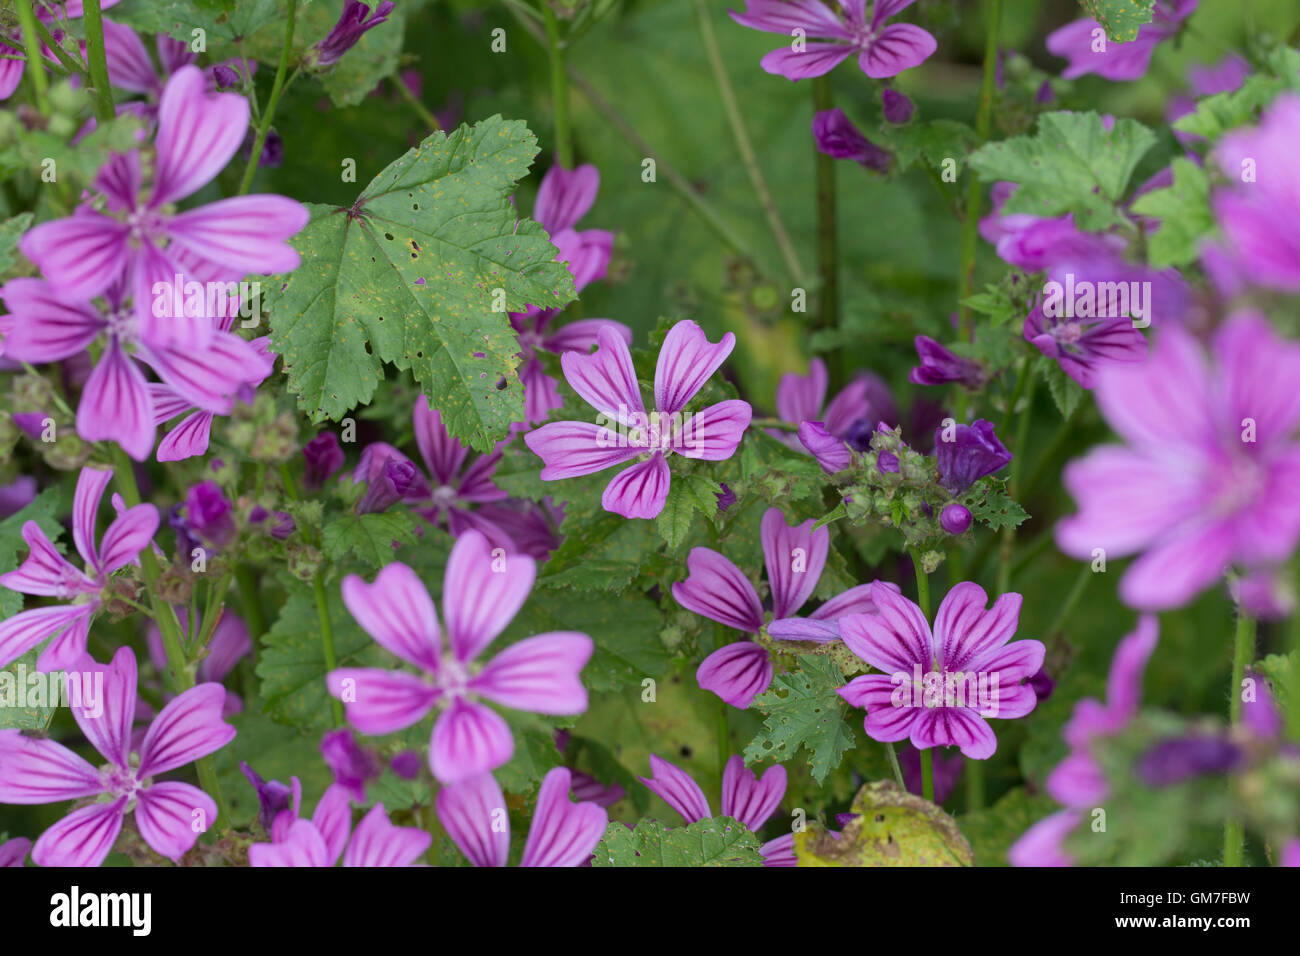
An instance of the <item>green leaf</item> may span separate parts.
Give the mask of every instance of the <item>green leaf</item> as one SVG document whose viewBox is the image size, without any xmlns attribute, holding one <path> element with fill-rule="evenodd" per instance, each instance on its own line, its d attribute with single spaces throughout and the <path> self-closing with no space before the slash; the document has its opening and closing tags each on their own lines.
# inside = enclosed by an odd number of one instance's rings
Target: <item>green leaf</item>
<svg viewBox="0 0 1300 956">
<path fill-rule="evenodd" d="M 264 27 L 283 20 L 284 15 L 279 0 L 148 0 L 148 2 L 134 4 L 122 11 L 114 9 L 110 15 L 113 20 L 123 22 L 144 33 L 163 33 L 188 44 L 195 39 L 194 30 L 202 30 L 210 53 L 224 52 L 226 47 L 251 37 Z M 266 51 L 277 49 L 284 35 L 281 27 L 273 45 L 268 38 L 265 47 Z M 254 48 L 261 45 L 243 43 Z"/>
<path fill-rule="evenodd" d="M 744 825 L 730 817 L 716 817 L 711 819 L 697 821 L 685 827 L 671 829 L 656 820 L 642 819 L 632 831 L 619 822 L 610 824 L 604 837 L 594 850 L 592 865 L 600 867 L 726 867 L 763 866 L 763 860 L 758 839 Z"/>
<path fill-rule="evenodd" d="M 395 509 L 382 512 L 365 514 L 348 513 L 330 522 L 323 529 L 324 554 L 334 563 L 344 563 L 350 554 L 372 568 L 381 568 L 396 558 L 393 542 L 412 544 L 417 541 L 415 519 L 405 510 Z"/>
<path fill-rule="evenodd" d="M 949 157 L 960 162 L 978 141 L 978 136 L 972 128 L 963 123 L 947 119 L 939 119 L 927 122 L 911 123 L 900 126 L 884 123 L 880 128 L 882 137 L 895 156 L 898 169 L 903 170 L 919 160 L 932 167 L 938 167 Z"/>
<path fill-rule="evenodd" d="M 1108 39 L 1117 42 L 1129 42 L 1136 38 L 1140 26 L 1152 22 L 1154 0 L 1079 0 L 1084 11 L 1104 28 Z"/>
<path fill-rule="evenodd" d="M 1024 508 L 1005 493 L 1005 482 L 995 478 L 988 478 L 982 483 L 983 494 L 975 500 L 966 503 L 975 519 L 995 531 L 1017 527 L 1029 517 Z"/>
<path fill-rule="evenodd" d="M 1263 107 L 1270 103 L 1281 91 L 1300 89 L 1300 51 L 1282 45 L 1269 53 L 1266 64 L 1269 72 L 1260 72 L 1249 76 L 1238 90 L 1216 94 L 1199 100 L 1194 110 L 1173 123 L 1173 129 L 1216 142 L 1229 130 L 1255 121 Z"/>
<path fill-rule="evenodd" d="M 676 549 L 690 531 L 696 511 L 702 512 L 709 521 L 717 514 L 717 494 L 723 492 L 720 484 L 715 480 L 699 475 L 674 475 L 665 505 L 656 522 L 660 533 L 670 549 Z"/>
<path fill-rule="evenodd" d="M 747 764 L 757 761 L 785 762 L 793 758 L 800 746 L 807 751 L 810 770 L 817 781 L 821 782 L 841 761 L 845 752 L 855 745 L 855 735 L 845 719 L 847 704 L 835 691 L 845 683 L 841 670 L 829 656 L 801 655 L 798 660 L 799 670 L 776 677 L 771 688 L 755 700 L 754 706 L 765 715 L 764 726 L 745 749 L 744 758 Z"/>
<path fill-rule="evenodd" d="M 646 597 L 632 593 L 618 595 L 591 594 L 576 601 L 573 592 L 534 590 L 506 633 L 507 638 L 517 638 L 555 631 L 576 631 L 590 635 L 595 646 L 594 656 L 583 671 L 583 684 L 593 692 L 638 685 L 647 677 L 660 677 L 666 669 L 667 654 L 659 635 L 661 616 L 655 603 Z"/>
<path fill-rule="evenodd" d="M 1057 361 L 1050 361 L 1043 365 L 1044 373 L 1052 397 L 1063 418 L 1068 419 L 1074 412 L 1083 396 L 1083 388 L 1066 374 Z"/>
<path fill-rule="evenodd" d="M 314 420 L 339 419 L 353 406 L 371 400 L 385 361 L 411 371 L 453 435 L 481 452 L 490 450 L 523 415 L 523 391 L 517 375 L 519 344 L 505 311 L 523 311 L 529 303 L 555 308 L 575 299 L 571 274 L 539 224 L 518 219 L 508 197 L 538 151 L 535 138 L 523 123 L 495 116 L 447 135 L 437 132 L 380 172 L 351 207 L 309 206 L 313 218 L 292 243 L 303 255 L 303 265 L 271 283 L 272 344 L 284 360 L 290 388 Z"/>
<path fill-rule="evenodd" d="M 1109 132 L 1105 129 L 1101 116 L 1096 113 L 1054 112 L 1041 115 L 1036 135 L 1015 137 L 983 146 L 971 156 L 970 163 L 985 181 L 1009 180 L 1020 185 L 1003 206 L 1004 213 L 1025 213 L 1051 218 L 1071 211 L 1079 228 L 1090 231 L 1104 229 L 1120 221 L 1114 205 L 1123 197 L 1130 177 L 1138 162 L 1157 140 L 1154 133 L 1132 119 L 1117 119 Z"/>
<path fill-rule="evenodd" d="M 33 217 L 32 212 L 24 212 L 0 223 L 0 274 L 6 273 L 14 264 L 17 258 L 15 252 L 18 242 L 31 225 Z"/>
<path fill-rule="evenodd" d="M 850 805 L 854 817 L 837 836 L 819 827 L 795 833 L 794 844 L 799 866 L 843 867 L 906 866 L 971 866 L 974 862 L 971 848 L 951 817 L 934 804 L 904 791 L 892 779 L 865 784 Z"/>
<path fill-rule="evenodd" d="M 1013 319 L 1023 318 L 1024 310 L 1017 305 L 1003 288 L 997 285 L 988 284 L 985 292 L 975 294 L 962 300 L 962 304 L 979 314 L 989 316 L 991 325 L 996 328 L 1007 323 Z"/>
<path fill-rule="evenodd" d="M 562 765 L 562 754 L 556 746 L 554 735 L 534 727 L 521 728 L 513 727 L 514 751 L 510 761 L 493 772 L 503 791 L 515 794 L 531 793 L 537 789 L 542 779 L 549 770 Z"/>
<path fill-rule="evenodd" d="M 37 665 L 40 649 L 36 647 L 0 670 L 0 729 L 45 732 L 57 710 L 65 688 L 63 672 L 38 674 Z M 95 689 L 98 698 L 102 704 L 102 689 Z M 86 699 L 88 706 L 93 701 Z"/>
<path fill-rule="evenodd" d="M 1160 225 L 1148 238 L 1148 258 L 1151 265 L 1158 268 L 1187 265 L 1198 257 L 1201 238 L 1213 229 L 1214 221 L 1210 208 L 1208 182 L 1203 168 L 1185 158 L 1179 157 L 1172 160 L 1173 183 L 1170 187 L 1150 192 L 1138 198 L 1131 207 L 1135 213 L 1160 219 Z"/>
<path fill-rule="evenodd" d="M 331 707 L 325 681 L 326 667 L 314 592 L 304 585 L 291 591 L 272 627 L 263 637 L 255 673 L 261 681 L 259 691 L 264 703 L 264 712 L 275 721 L 296 726 L 302 730 L 321 732 L 332 728 Z M 332 628 L 332 637 L 339 667 L 374 666 L 396 666 L 396 660 L 386 656 L 355 622 L 342 603 L 341 592 L 337 583 L 327 587 L 327 610 Z"/>
<path fill-rule="evenodd" d="M 61 498 L 56 489 L 47 488 L 24 508 L 0 522 L 0 574 L 17 569 L 30 550 L 22 537 L 22 527 L 29 520 L 35 520 L 52 542 L 57 542 L 63 530 L 57 516 Z M 0 586 L 0 619 L 11 617 L 23 608 L 23 594 Z"/>
</svg>

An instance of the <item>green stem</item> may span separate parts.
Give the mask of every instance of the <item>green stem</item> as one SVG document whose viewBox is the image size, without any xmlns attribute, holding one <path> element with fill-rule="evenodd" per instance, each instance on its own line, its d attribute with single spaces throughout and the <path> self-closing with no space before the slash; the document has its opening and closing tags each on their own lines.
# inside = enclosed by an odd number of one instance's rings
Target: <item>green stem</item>
<svg viewBox="0 0 1300 956">
<path fill-rule="evenodd" d="M 735 143 L 757 198 L 791 279 L 796 286 L 806 286 L 807 279 L 764 177 L 718 46 L 707 4 L 702 0 L 694 0 L 701 37 L 730 126 Z"/>
<path fill-rule="evenodd" d="M 555 131 L 555 152 L 561 166 L 570 170 L 574 168 L 574 155 L 572 134 L 569 117 L 568 86 L 566 72 L 566 43 L 560 35 L 558 20 L 548 1 L 540 0 L 545 24 L 549 57 L 551 92 Z"/>
<path fill-rule="evenodd" d="M 313 579 L 313 586 L 321 634 L 322 649 L 327 673 L 337 669 L 337 659 L 333 641 L 331 621 L 328 608 L 328 601 L 324 583 L 323 572 L 318 572 Z M 330 698 L 331 708 L 335 725 L 341 727 L 344 723 L 344 714 L 341 702 L 331 694 Z"/>
<path fill-rule="evenodd" d="M 987 11 L 984 63 L 976 121 L 976 133 L 981 144 L 989 139 L 996 74 L 996 65 L 1001 15 L 1001 0 L 988 0 Z M 968 178 L 966 202 L 960 249 L 959 298 L 964 300 L 973 293 L 975 256 L 978 243 L 978 226 L 982 196 L 982 188 L 978 175 L 968 167 L 966 173 Z M 959 311 L 959 339 L 963 342 L 969 341 L 971 328 L 970 308 L 963 304 Z"/>
<path fill-rule="evenodd" d="M 37 31 L 37 21 L 30 0 L 17 0 L 17 11 L 22 31 L 24 43 L 27 54 L 27 73 L 31 76 L 38 107 L 42 115 L 49 116 L 51 111 L 48 95 L 48 79 L 45 74 L 40 42 Z"/>
<path fill-rule="evenodd" d="M 1045 633 L 1046 637 L 1050 640 L 1060 633 L 1081 599 L 1093 575 L 1090 563 L 1084 563 L 1071 589 L 1053 621 Z"/>
<path fill-rule="evenodd" d="M 295 32 L 297 0 L 288 0 L 287 14 L 284 39 L 269 101 L 260 121 L 250 157 L 240 185 L 239 195 L 247 194 L 252 185 L 280 98 L 286 87 L 285 81 L 291 49 Z"/>
<path fill-rule="evenodd" d="M 933 764 L 933 748 L 928 748 L 920 752 L 920 758 L 922 777 L 922 793 L 924 800 L 934 803 Z"/>
<path fill-rule="evenodd" d="M 918 596 L 918 604 L 928 622 L 930 618 L 930 590 L 928 576 L 924 569 L 920 553 L 916 548 L 909 549 L 915 572 Z M 930 802 L 934 802 L 933 781 L 933 748 L 928 748 L 920 752 L 923 798 Z"/>
<path fill-rule="evenodd" d="M 1256 640 L 1256 619 L 1239 607 L 1234 639 L 1229 715 L 1232 725 L 1240 724 L 1243 709 L 1242 686 L 1245 670 L 1253 658 Z M 1234 814 L 1226 818 L 1224 830 L 1223 866 L 1228 867 L 1238 867 L 1243 865 L 1244 847 L 1244 829 L 1241 819 Z"/>
<path fill-rule="evenodd" d="M 1025 499 L 1031 497 L 1048 474 L 1055 457 L 1065 445 L 1071 434 L 1090 402 L 1090 397 L 1085 395 L 1068 418 L 1062 422 L 1045 449 L 1040 455 L 1030 476 L 1023 484 Z"/>
<path fill-rule="evenodd" d="M 1011 469 L 1008 485 L 1008 493 L 1014 499 L 1018 493 L 1020 472 L 1024 458 L 1033 406 L 1034 391 L 1037 379 L 1036 372 L 1037 359 L 1028 362 L 1022 375 L 1028 378 L 1028 383 L 1024 390 L 1026 401 L 1017 423 L 1014 456 L 1011 463 Z M 996 590 L 999 596 L 1007 592 L 1010 581 L 1011 563 L 1017 531 L 1013 526 L 1003 530 L 999 558 Z"/>
<path fill-rule="evenodd" d="M 625 117 L 612 107 L 590 80 L 570 63 L 567 74 L 573 85 L 637 155 L 653 161 L 656 171 L 662 173 L 679 196 L 700 219 L 734 254 L 752 263 L 758 263 L 758 259 L 743 237 L 727 223 L 713 206 L 705 200 L 684 175 L 655 152 Z M 517 3 L 508 3 L 508 7 L 524 29 L 540 43 L 547 44 L 545 33 L 537 23 L 533 12 Z"/>
<path fill-rule="evenodd" d="M 433 113 L 429 111 L 408 87 L 399 75 L 390 76 L 390 81 L 404 100 L 410 105 L 412 109 L 431 131 L 438 131 L 442 129 L 441 124 Z"/>
<path fill-rule="evenodd" d="M 88 79 L 89 76 L 85 65 L 68 54 L 49 32 L 45 25 L 38 18 L 34 18 L 33 25 L 35 31 L 44 47 L 51 51 L 70 75 L 76 75 Z"/>
<path fill-rule="evenodd" d="M 895 781 L 900 789 L 906 792 L 906 786 L 893 742 L 886 742 L 885 747 L 887 755 Z"/>
<path fill-rule="evenodd" d="M 101 6 L 101 0 L 85 0 L 83 7 L 87 48 L 87 59 L 89 71 L 95 94 L 95 116 L 100 123 L 111 121 L 116 115 L 106 63 L 106 53 Z"/>
<path fill-rule="evenodd" d="M 828 330 L 837 329 L 839 322 L 839 292 L 837 238 L 835 159 L 821 152 L 815 150 L 817 202 L 818 256 L 818 270 L 821 283 L 819 292 L 820 312 L 818 328 Z M 815 111 L 821 112 L 833 108 L 833 96 L 829 76 L 821 76 L 812 80 Z"/>
<path fill-rule="evenodd" d="M 1030 357 L 1026 357 L 1022 361 L 998 431 L 1004 438 L 1010 430 L 1018 404 L 1027 386 L 1030 375 L 1034 367 L 1034 363 Z"/>
<path fill-rule="evenodd" d="M 966 797 L 966 813 L 976 812 L 984 807 L 985 799 L 985 789 L 984 760 L 971 760 L 964 761 L 964 766 Z"/>
<path fill-rule="evenodd" d="M 160 572 L 157 558 L 151 546 L 146 546 L 140 553 L 141 570 L 165 650 L 168 676 L 174 692 L 178 695 L 196 686 L 194 672 L 187 662 L 183 650 L 180 624 L 172 607 L 158 596 L 156 585 Z M 113 450 L 115 476 L 124 501 L 129 508 L 142 503 L 134 475 L 133 464 L 121 448 L 114 443 Z M 223 800 L 213 758 L 209 755 L 195 762 L 201 786 L 214 800 L 218 808 L 218 817 L 212 823 L 210 829 L 220 821 L 229 819 L 229 813 Z"/>
</svg>

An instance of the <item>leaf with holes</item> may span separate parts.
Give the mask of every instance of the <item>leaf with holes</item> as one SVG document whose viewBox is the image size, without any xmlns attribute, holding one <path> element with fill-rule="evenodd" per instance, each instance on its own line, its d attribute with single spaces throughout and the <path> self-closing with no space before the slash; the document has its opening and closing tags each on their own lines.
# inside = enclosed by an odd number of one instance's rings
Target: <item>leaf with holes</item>
<svg viewBox="0 0 1300 956">
<path fill-rule="evenodd" d="M 381 172 L 350 208 L 310 204 L 311 222 L 293 241 L 304 261 L 296 271 L 271 281 L 272 348 L 283 357 L 290 389 L 299 395 L 299 406 L 317 421 L 340 418 L 350 409 L 371 399 L 386 362 L 411 372 L 453 436 L 484 452 L 506 436 L 510 423 L 523 420 L 523 389 L 516 372 L 519 345 L 506 311 L 523 311 L 529 303 L 550 309 L 575 299 L 572 277 L 539 223 L 518 219 L 508 198 L 539 149 L 525 124 L 496 116 L 446 135 L 437 132 Z"/>
<path fill-rule="evenodd" d="M 757 838 L 740 822 L 726 816 L 697 821 L 681 828 L 668 828 L 657 820 L 643 819 L 631 831 L 623 823 L 611 823 L 594 852 L 592 864 L 599 867 L 718 867 L 763 866 L 763 860 Z"/>
<path fill-rule="evenodd" d="M 819 783 L 840 763 L 845 752 L 855 745 L 854 733 L 844 718 L 847 705 L 836 692 L 845 682 L 838 665 L 828 656 L 800 655 L 798 671 L 777 676 L 770 689 L 755 700 L 754 706 L 765 715 L 764 726 L 745 749 L 744 758 L 747 764 L 757 761 L 787 762 L 801 746 L 807 751 L 810 771 Z"/>
</svg>

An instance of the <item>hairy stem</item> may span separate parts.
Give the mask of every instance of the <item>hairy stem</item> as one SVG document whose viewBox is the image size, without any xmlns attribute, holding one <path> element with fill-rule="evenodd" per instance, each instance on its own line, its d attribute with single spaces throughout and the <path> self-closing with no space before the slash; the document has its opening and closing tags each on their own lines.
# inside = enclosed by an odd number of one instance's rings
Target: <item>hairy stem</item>
<svg viewBox="0 0 1300 956">
<path fill-rule="evenodd" d="M 333 641 L 331 621 L 328 608 L 328 600 L 324 583 L 324 571 L 316 573 L 313 579 L 313 587 L 321 635 L 322 650 L 327 674 L 338 668 L 337 659 Z M 331 710 L 335 726 L 344 726 L 344 714 L 342 705 L 339 699 L 330 694 Z"/>
<path fill-rule="evenodd" d="M 990 135 L 1001 15 L 1001 0 L 987 0 L 987 9 L 985 47 L 982 78 L 976 120 L 976 134 L 981 143 L 987 141 Z M 968 178 L 966 201 L 960 249 L 959 299 L 969 298 L 973 291 L 975 257 L 978 241 L 978 226 L 983 188 L 977 174 L 968 167 L 966 174 Z M 959 308 L 959 339 L 963 342 L 969 341 L 971 328 L 970 308 L 963 304 Z"/>
<path fill-rule="evenodd" d="M 560 35 L 558 20 L 550 4 L 542 0 L 541 5 L 545 23 L 550 69 L 551 92 L 555 131 L 555 151 L 558 162 L 566 169 L 574 169 L 574 155 L 572 134 L 569 117 L 568 86 L 566 72 L 566 43 Z"/>
<path fill-rule="evenodd" d="M 424 106 L 399 75 L 393 75 L 389 80 L 399 94 L 431 131 L 438 131 L 443 128 L 436 116 Z"/>
<path fill-rule="evenodd" d="M 805 286 L 807 282 L 805 274 L 762 172 L 718 45 L 707 5 L 703 0 L 694 0 L 701 37 L 736 145 L 758 201 L 770 228 L 792 282 L 798 286 Z"/>
<path fill-rule="evenodd" d="M 100 124 L 115 119 L 116 113 L 112 97 L 111 85 L 108 76 L 101 4 L 101 0 L 85 0 L 83 7 L 87 48 L 87 63 L 95 95 L 95 115 Z"/>
<path fill-rule="evenodd" d="M 27 70 L 32 79 L 37 105 L 42 115 L 49 116 L 51 111 L 48 94 L 48 80 L 44 72 L 43 59 L 37 28 L 37 19 L 33 11 L 31 0 L 17 0 L 17 10 L 22 32 L 24 44 L 27 54 Z"/>
<path fill-rule="evenodd" d="M 241 181 L 239 195 L 247 194 L 251 188 L 279 101 L 286 86 L 285 82 L 296 25 L 297 0 L 288 0 L 285 33 L 271 94 L 258 126 L 251 153 Z"/>
<path fill-rule="evenodd" d="M 1256 619 L 1239 606 L 1234 639 L 1229 714 L 1231 723 L 1235 725 L 1241 722 L 1243 706 L 1241 689 L 1245 671 L 1253 657 L 1256 640 Z M 1244 847 L 1244 829 L 1241 819 L 1233 813 L 1225 820 L 1224 833 L 1223 866 L 1228 867 L 1238 867 L 1243 865 Z"/>
</svg>

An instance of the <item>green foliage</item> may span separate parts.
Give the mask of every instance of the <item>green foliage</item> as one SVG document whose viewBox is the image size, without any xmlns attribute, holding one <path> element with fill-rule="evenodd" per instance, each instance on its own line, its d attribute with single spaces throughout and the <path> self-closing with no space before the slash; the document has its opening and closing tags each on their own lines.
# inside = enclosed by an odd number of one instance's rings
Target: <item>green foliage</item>
<svg viewBox="0 0 1300 956">
<path fill-rule="evenodd" d="M 1117 42 L 1129 42 L 1134 40 L 1141 26 L 1152 22 L 1154 0 L 1079 0 L 1084 11 L 1104 28 L 1108 39 Z"/>
<path fill-rule="evenodd" d="M 416 519 L 405 510 L 391 509 L 383 512 L 364 514 L 347 513 L 328 522 L 323 528 L 323 550 L 327 558 L 336 563 L 345 563 L 351 555 L 372 569 L 381 568 L 396 558 L 394 543 L 416 543 Z"/>
<path fill-rule="evenodd" d="M 1266 59 L 1267 70 L 1255 73 L 1248 77 L 1239 89 L 1209 96 L 1199 100 L 1194 111 L 1173 122 L 1173 129 L 1215 142 L 1230 130 L 1256 121 L 1262 108 L 1283 91 L 1300 89 L 1300 50 L 1283 46 L 1270 51 Z"/>
<path fill-rule="evenodd" d="M 35 732 L 46 732 L 62 698 L 55 700 L 52 695 L 57 690 L 61 695 L 64 687 L 62 673 L 41 675 L 34 681 L 40 649 L 36 647 L 0 670 L 0 730 L 11 729 Z"/>
<path fill-rule="evenodd" d="M 1148 257 L 1151 265 L 1160 268 L 1168 266 L 1183 266 L 1198 258 L 1202 238 L 1213 229 L 1214 221 L 1210 208 L 1208 182 L 1204 170 L 1190 160 L 1178 156 L 1172 162 L 1174 181 L 1170 187 L 1148 193 L 1138 198 L 1131 207 L 1135 213 L 1160 219 L 1160 226 L 1148 239 Z"/>
<path fill-rule="evenodd" d="M 763 860 L 756 837 L 742 824 L 729 817 L 717 817 L 699 821 L 682 828 L 668 828 L 656 820 L 648 819 L 640 821 L 632 831 L 619 823 L 610 824 L 604 837 L 594 850 L 592 865 L 600 867 L 717 867 L 762 866 Z"/>
<path fill-rule="evenodd" d="M 954 821 L 937 806 L 902 790 L 893 780 L 865 784 L 855 797 L 850 811 L 854 816 L 837 837 L 819 827 L 795 833 L 794 846 L 800 866 L 828 867 L 913 866 L 971 866 L 974 862 L 972 850 Z"/>
<path fill-rule="evenodd" d="M 48 488 L 22 509 L 0 522 L 0 574 L 15 570 L 27 556 L 29 549 L 22 537 L 22 527 L 28 521 L 35 521 L 53 543 L 57 543 L 63 530 L 58 518 L 60 514 L 60 496 L 56 489 Z M 8 588 L 0 588 L 0 619 L 11 617 L 23 608 L 23 595 Z"/>
<path fill-rule="evenodd" d="M 1005 489 L 1005 481 L 989 476 L 981 484 L 982 493 L 967 503 L 974 519 L 994 531 L 1017 527 L 1026 520 L 1029 516 L 1022 506 L 1007 495 Z"/>
<path fill-rule="evenodd" d="M 1003 207 L 1003 214 L 1024 213 L 1047 217 L 1073 212 L 1077 226 L 1088 231 L 1100 231 L 1121 221 L 1116 205 L 1123 198 L 1130 178 L 1140 159 L 1156 142 L 1155 134 L 1133 119 L 1117 119 L 1108 131 L 1098 113 L 1053 112 L 1041 115 L 1035 136 L 1020 136 L 984 145 L 969 158 L 972 166 L 984 180 L 1009 180 L 1020 185 Z"/>
<path fill-rule="evenodd" d="M 7 273 L 17 259 L 16 251 L 18 242 L 22 235 L 32 225 L 33 213 L 25 212 L 6 220 L 0 224 L 0 275 Z"/>
<path fill-rule="evenodd" d="M 574 299 L 572 277 L 538 223 L 518 220 L 507 198 L 537 152 L 536 140 L 523 123 L 494 117 L 448 134 L 436 133 L 383 170 L 349 208 L 311 205 L 312 220 L 293 242 L 305 260 L 298 270 L 271 282 L 272 342 L 284 361 L 290 387 L 313 420 L 335 419 L 372 397 L 386 361 L 410 372 L 439 410 L 450 434 L 485 452 L 506 435 L 509 423 L 523 419 L 523 391 L 516 372 L 519 345 L 504 310 L 521 311 L 531 302 L 554 308 Z"/>
<path fill-rule="evenodd" d="M 1043 375 L 1047 382 L 1051 397 L 1062 417 L 1068 419 L 1076 409 L 1083 396 L 1083 390 L 1061 367 L 1056 361 L 1049 361 L 1043 364 Z"/>
<path fill-rule="evenodd" d="M 1006 866 L 1008 849 L 1032 824 L 1060 808 L 1055 802 L 1043 794 L 1032 796 L 1022 787 L 1017 787 L 1004 794 L 994 805 L 958 818 L 961 831 L 970 843 L 977 866 Z"/>
<path fill-rule="evenodd" d="M 753 706 L 765 715 L 763 728 L 744 750 L 745 762 L 766 761 L 785 762 L 793 758 L 800 748 L 805 749 L 811 773 L 818 782 L 839 765 L 845 752 L 855 746 L 855 735 L 845 718 L 849 707 L 835 691 L 845 683 L 840 667 L 829 657 L 808 654 L 798 657 L 798 671 L 776 676 L 770 689 L 756 699 Z"/>
<path fill-rule="evenodd" d="M 718 502 L 717 495 L 723 492 L 718 482 L 704 475 L 674 475 L 664 509 L 655 521 L 660 533 L 670 549 L 677 549 L 693 526 L 696 512 L 700 512 L 706 521 L 712 521 L 717 513 Z"/>
</svg>

